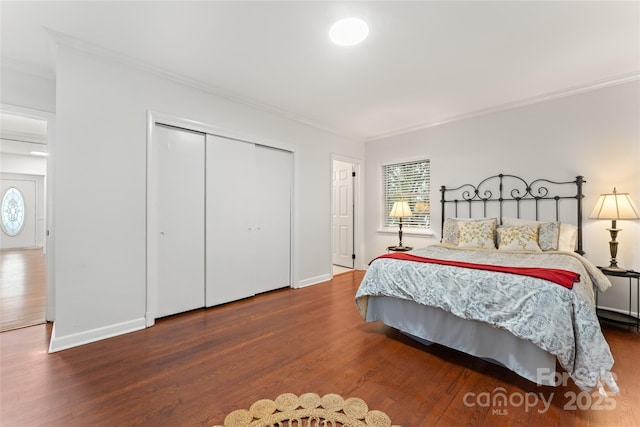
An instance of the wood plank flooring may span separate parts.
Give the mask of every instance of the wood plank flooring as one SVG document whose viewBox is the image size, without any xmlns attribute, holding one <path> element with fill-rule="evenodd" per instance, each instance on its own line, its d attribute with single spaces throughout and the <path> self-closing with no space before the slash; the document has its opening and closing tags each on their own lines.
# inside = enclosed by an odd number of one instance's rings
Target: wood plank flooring
<svg viewBox="0 0 640 427">
<path fill-rule="evenodd" d="M 45 323 L 46 293 L 46 277 L 45 258 L 42 249 L 29 249 L 27 250 L 14 250 L 0 251 L 0 332 L 13 329 Z"/>
<path fill-rule="evenodd" d="M 394 424 L 406 426 L 634 426 L 640 418 L 640 336 L 633 329 L 603 328 L 616 360 L 614 368 L 621 391 L 606 402 L 598 400 L 597 392 L 582 394 L 571 384 L 556 388 L 537 386 L 506 369 L 437 345 L 424 347 L 380 323 L 365 323 L 359 318 L 353 299 L 363 272 L 343 273 L 329 282 L 297 290 L 283 289 L 214 308 L 193 311 L 161 320 L 148 329 L 53 354 L 46 354 L 51 328 L 49 324 L 0 333 L 0 426 L 208 426 L 222 423 L 226 414 L 263 398 L 275 399 L 280 393 L 336 393 L 365 400 L 371 408 L 388 413 Z M 482 396 L 494 396 L 501 391 L 512 400 L 507 406 L 487 406 Z M 533 402 L 533 395 L 552 400 L 546 411 L 541 401 Z M 524 398 L 535 404 L 528 409 L 522 403 Z M 572 405 L 571 396 L 581 396 Z"/>
</svg>

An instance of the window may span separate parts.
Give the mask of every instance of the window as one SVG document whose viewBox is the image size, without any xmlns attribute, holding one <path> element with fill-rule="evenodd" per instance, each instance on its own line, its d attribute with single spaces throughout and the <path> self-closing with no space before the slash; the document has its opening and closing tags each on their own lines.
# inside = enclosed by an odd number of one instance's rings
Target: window
<svg viewBox="0 0 640 427">
<path fill-rule="evenodd" d="M 382 166 L 383 189 L 382 223 L 383 227 L 396 227 L 399 219 L 390 217 L 389 214 L 392 209 L 394 202 L 402 200 L 409 202 L 412 216 L 402 218 L 403 228 L 408 229 L 418 229 L 425 230 L 430 228 L 430 208 L 429 204 L 430 184 L 430 160 L 421 160 L 409 162 L 392 164 Z"/>
<path fill-rule="evenodd" d="M 21 232 L 24 225 L 25 215 L 24 217 L 25 207 L 23 196 L 17 188 L 11 187 L 4 193 L 2 200 L 1 208 L 2 228 L 5 233 L 10 236 L 16 236 Z"/>
</svg>

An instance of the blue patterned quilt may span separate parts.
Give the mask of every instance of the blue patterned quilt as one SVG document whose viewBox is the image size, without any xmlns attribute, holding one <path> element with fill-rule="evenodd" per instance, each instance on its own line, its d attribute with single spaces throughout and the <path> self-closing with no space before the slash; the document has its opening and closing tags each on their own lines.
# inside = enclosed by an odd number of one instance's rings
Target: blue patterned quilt
<svg viewBox="0 0 640 427">
<path fill-rule="evenodd" d="M 570 290 L 559 285 L 542 279 L 505 273 L 393 259 L 377 259 L 370 265 L 356 294 L 356 302 L 362 316 L 366 320 L 367 296 L 386 296 L 415 301 L 420 304 L 440 308 L 461 318 L 477 320 L 509 331 L 517 337 L 526 339 L 555 356 L 560 364 L 582 390 L 589 390 L 605 381 L 613 390 L 618 389 L 610 373 L 614 361 L 608 345 L 603 335 L 596 315 L 593 286 L 604 292 L 612 284 L 588 259 L 571 252 L 525 252 L 477 249 L 462 249 L 445 245 L 434 245 L 411 252 L 419 256 L 475 263 L 522 267 L 558 268 L 580 273 L 580 281 Z"/>
</svg>

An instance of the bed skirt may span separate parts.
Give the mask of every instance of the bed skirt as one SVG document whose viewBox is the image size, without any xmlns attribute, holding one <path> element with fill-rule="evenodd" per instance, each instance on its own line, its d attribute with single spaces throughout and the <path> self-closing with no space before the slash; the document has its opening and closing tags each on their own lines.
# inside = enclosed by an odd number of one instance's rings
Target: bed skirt
<svg viewBox="0 0 640 427">
<path fill-rule="evenodd" d="M 496 328 L 483 322 L 462 319 L 441 309 L 422 305 L 415 302 L 391 297 L 369 296 L 366 320 L 371 322 L 379 320 L 426 345 L 437 343 L 506 367 L 521 376 L 539 385 L 553 385 L 556 369 L 556 357 L 526 340 L 517 337 L 505 330 Z"/>
</svg>

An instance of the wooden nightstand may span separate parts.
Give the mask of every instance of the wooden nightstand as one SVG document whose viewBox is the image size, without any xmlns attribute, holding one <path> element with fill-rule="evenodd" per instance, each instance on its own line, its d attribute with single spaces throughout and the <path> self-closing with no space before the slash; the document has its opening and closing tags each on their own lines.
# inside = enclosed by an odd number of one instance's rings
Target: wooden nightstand
<svg viewBox="0 0 640 427">
<path fill-rule="evenodd" d="M 609 270 L 602 267 L 598 267 L 604 275 L 619 277 L 628 278 L 629 294 L 629 307 L 628 314 L 620 313 L 615 311 L 597 308 L 598 302 L 598 293 L 596 288 L 596 307 L 597 315 L 600 319 L 625 325 L 634 326 L 640 333 L 640 272 L 631 270 Z M 632 283 L 635 278 L 636 284 L 636 316 L 632 315 Z M 612 281 L 612 286 L 616 283 Z"/>
</svg>

